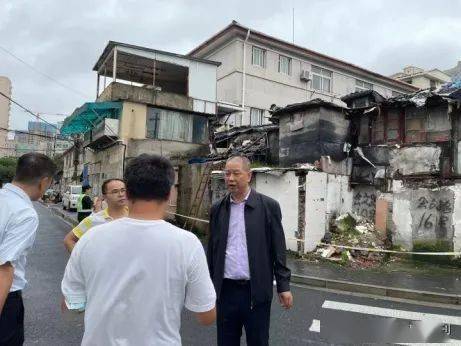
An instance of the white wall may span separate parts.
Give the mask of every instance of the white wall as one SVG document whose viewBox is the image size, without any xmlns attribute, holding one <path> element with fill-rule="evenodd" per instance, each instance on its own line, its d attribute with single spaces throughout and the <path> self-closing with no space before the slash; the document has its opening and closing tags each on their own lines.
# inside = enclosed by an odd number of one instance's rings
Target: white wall
<svg viewBox="0 0 461 346">
<path fill-rule="evenodd" d="M 216 90 L 217 70 L 217 66 L 213 64 L 197 61 L 178 56 L 174 56 L 157 52 L 149 52 L 126 47 L 117 47 L 118 51 L 124 52 L 148 58 L 181 66 L 188 67 L 189 71 L 188 81 L 189 85 L 189 89 L 188 93 L 190 97 L 213 102 L 216 102 L 216 98 L 217 94 Z"/>
<path fill-rule="evenodd" d="M 327 221 L 327 214 L 326 216 L 327 208 L 327 174 L 320 172 L 308 172 L 306 179 L 306 197 L 305 210 L 306 208 L 305 217 L 305 252 L 309 252 L 314 251 L 317 245 L 321 240 L 325 234 Z"/>
<path fill-rule="evenodd" d="M 189 97 L 190 97 L 213 102 L 216 102 L 217 92 L 216 79 L 217 81 L 217 67 L 213 65 L 206 64 L 195 61 L 190 61 L 189 68 L 189 77 L 188 81 L 189 85 Z"/>
<path fill-rule="evenodd" d="M 457 185 L 449 187 L 455 194 L 454 204 L 453 209 L 452 222 L 454 230 L 453 239 L 453 248 L 455 252 L 461 251 L 461 185 Z"/>
<path fill-rule="evenodd" d="M 297 244 L 295 232 L 297 232 L 298 226 L 298 182 L 299 178 L 295 176 L 295 171 L 290 171 L 284 174 L 278 174 L 275 172 L 259 173 L 255 173 L 255 189 L 259 192 L 271 197 L 279 202 L 282 214 L 282 223 L 285 233 L 287 248 L 294 251 L 297 251 Z"/>
<path fill-rule="evenodd" d="M 327 205 L 326 210 L 328 215 L 334 216 L 334 215 L 338 216 L 351 211 L 353 202 L 353 192 L 349 185 L 349 177 L 344 175 L 338 175 L 328 174 L 327 179 Z"/>
<path fill-rule="evenodd" d="M 394 224 L 393 241 L 394 244 L 402 246 L 407 249 L 412 249 L 413 243 L 412 226 L 412 222 L 411 209 L 410 207 L 411 201 L 407 199 L 394 194 L 393 205 L 393 209 L 392 220 Z"/>
</svg>

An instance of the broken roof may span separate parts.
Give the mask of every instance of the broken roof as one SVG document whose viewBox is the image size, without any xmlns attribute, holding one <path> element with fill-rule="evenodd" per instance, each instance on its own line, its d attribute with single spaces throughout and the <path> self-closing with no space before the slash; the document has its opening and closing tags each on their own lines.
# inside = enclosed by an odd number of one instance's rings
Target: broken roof
<svg viewBox="0 0 461 346">
<path fill-rule="evenodd" d="M 373 90 L 364 90 L 360 91 L 357 91 L 346 95 L 342 97 L 341 98 L 342 101 L 347 103 L 350 101 L 367 96 L 372 96 L 375 100 L 378 104 L 379 103 L 385 100 L 385 99 L 382 95 L 377 92 Z"/>
<path fill-rule="evenodd" d="M 215 133 L 215 143 L 219 143 L 235 137 L 242 134 L 261 132 L 259 133 L 274 131 L 278 130 L 279 126 L 272 124 L 266 124 L 268 125 L 252 126 L 242 126 L 233 128 L 229 130 Z"/>
<path fill-rule="evenodd" d="M 323 107 L 342 111 L 347 108 L 338 105 L 331 102 L 326 101 L 318 98 L 312 100 L 300 103 L 291 104 L 283 108 L 276 109 L 271 115 L 277 117 L 283 114 L 288 114 L 312 108 Z"/>
<path fill-rule="evenodd" d="M 425 89 L 412 94 L 402 95 L 388 99 L 382 103 L 386 104 L 393 105 L 399 104 L 402 105 L 414 105 L 420 107 L 430 104 L 438 104 L 443 101 L 456 100 L 461 101 L 461 81 L 456 82 L 450 82 L 443 85 L 437 89 L 433 90 L 429 89 Z"/>
<path fill-rule="evenodd" d="M 187 54 L 189 56 L 207 56 L 207 49 L 213 45 L 217 47 L 227 43 L 226 35 L 232 38 L 236 36 L 244 38 L 250 32 L 250 38 L 256 40 L 265 41 L 272 46 L 288 50 L 295 54 L 301 55 L 302 57 L 310 59 L 317 62 L 321 65 L 325 65 L 342 70 L 352 71 L 365 78 L 378 80 L 384 84 L 391 85 L 406 92 L 410 92 L 418 90 L 415 86 L 401 81 L 396 80 L 361 67 L 356 65 L 303 47 L 274 37 L 258 31 L 246 27 L 234 20 L 226 27 L 202 43 Z"/>
</svg>

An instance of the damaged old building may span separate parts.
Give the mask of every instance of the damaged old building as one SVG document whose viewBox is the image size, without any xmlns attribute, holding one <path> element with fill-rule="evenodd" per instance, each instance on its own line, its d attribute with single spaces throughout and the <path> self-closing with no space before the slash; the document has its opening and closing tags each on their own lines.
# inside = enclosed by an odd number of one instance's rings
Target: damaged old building
<svg viewBox="0 0 461 346">
<path fill-rule="evenodd" d="M 373 91 L 365 91 L 351 94 L 342 98 L 349 108 L 347 115 L 351 122 L 350 129 L 353 149 L 353 164 L 351 182 L 354 191 L 353 206 L 354 212 L 373 221 L 382 228 L 390 232 L 393 243 L 408 249 L 430 248 L 447 250 L 460 249 L 461 219 L 457 213 L 457 204 L 461 203 L 460 167 L 461 115 L 460 103 L 461 93 L 458 86 L 451 84 L 433 91 L 425 90 L 412 94 L 385 99 Z"/>
<path fill-rule="evenodd" d="M 291 216 L 285 221 L 287 241 L 292 249 L 300 248 L 295 243 L 304 243 L 303 251 L 312 251 L 328 232 L 331 222 L 341 214 L 351 212 L 373 223 L 376 230 L 395 245 L 399 245 L 408 250 L 416 249 L 459 250 L 461 246 L 461 110 L 460 106 L 461 86 L 453 84 L 431 91 L 427 90 L 386 99 L 375 91 L 367 90 L 353 93 L 341 98 L 347 106 L 343 107 L 318 99 L 273 110 L 272 121 L 278 130 L 273 129 L 272 138 L 278 137 L 277 145 L 270 141 L 260 142 L 259 151 L 272 152 L 278 148 L 278 165 L 266 163 L 268 167 L 255 169 L 255 185 L 280 201 L 281 208 Z M 245 153 L 245 148 L 251 141 L 233 141 L 225 153 Z M 222 179 L 216 171 L 212 198 L 222 194 Z M 243 133 L 259 133 L 254 129 L 233 129 L 233 136 L 228 133 L 221 139 L 238 138 Z M 265 183 L 272 188 L 265 190 Z"/>
</svg>

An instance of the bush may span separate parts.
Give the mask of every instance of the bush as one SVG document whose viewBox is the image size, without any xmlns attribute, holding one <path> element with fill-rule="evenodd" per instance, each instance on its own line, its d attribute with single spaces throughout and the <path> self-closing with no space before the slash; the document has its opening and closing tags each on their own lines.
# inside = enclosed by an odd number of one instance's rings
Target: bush
<svg viewBox="0 0 461 346">
<path fill-rule="evenodd" d="M 11 182 L 14 177 L 17 163 L 17 159 L 16 158 L 8 157 L 2 157 L 4 158 L 0 158 L 0 180 L 1 184 Z"/>
</svg>

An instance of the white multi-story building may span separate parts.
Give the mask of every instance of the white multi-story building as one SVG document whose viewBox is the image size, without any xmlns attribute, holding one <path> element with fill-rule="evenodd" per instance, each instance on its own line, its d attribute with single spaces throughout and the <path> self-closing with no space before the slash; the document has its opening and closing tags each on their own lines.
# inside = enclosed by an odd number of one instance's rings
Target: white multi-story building
<svg viewBox="0 0 461 346">
<path fill-rule="evenodd" d="M 426 70 L 413 66 L 408 66 L 403 69 L 403 71 L 392 75 L 391 78 L 405 82 L 414 86 L 420 89 L 437 88 L 446 83 L 451 81 L 451 77 L 444 72 L 438 69 Z"/>
<path fill-rule="evenodd" d="M 416 91 L 415 86 L 387 77 L 352 64 L 267 35 L 245 27 L 234 21 L 228 26 L 191 51 L 188 56 L 222 62 L 218 68 L 217 83 L 219 112 L 225 113 L 231 110 L 241 110 L 229 117 L 227 123 L 234 126 L 263 124 L 268 122 L 269 112 L 271 105 L 284 106 L 317 98 L 321 98 L 342 105 L 341 96 L 357 91 L 372 89 L 387 97 Z"/>
</svg>

